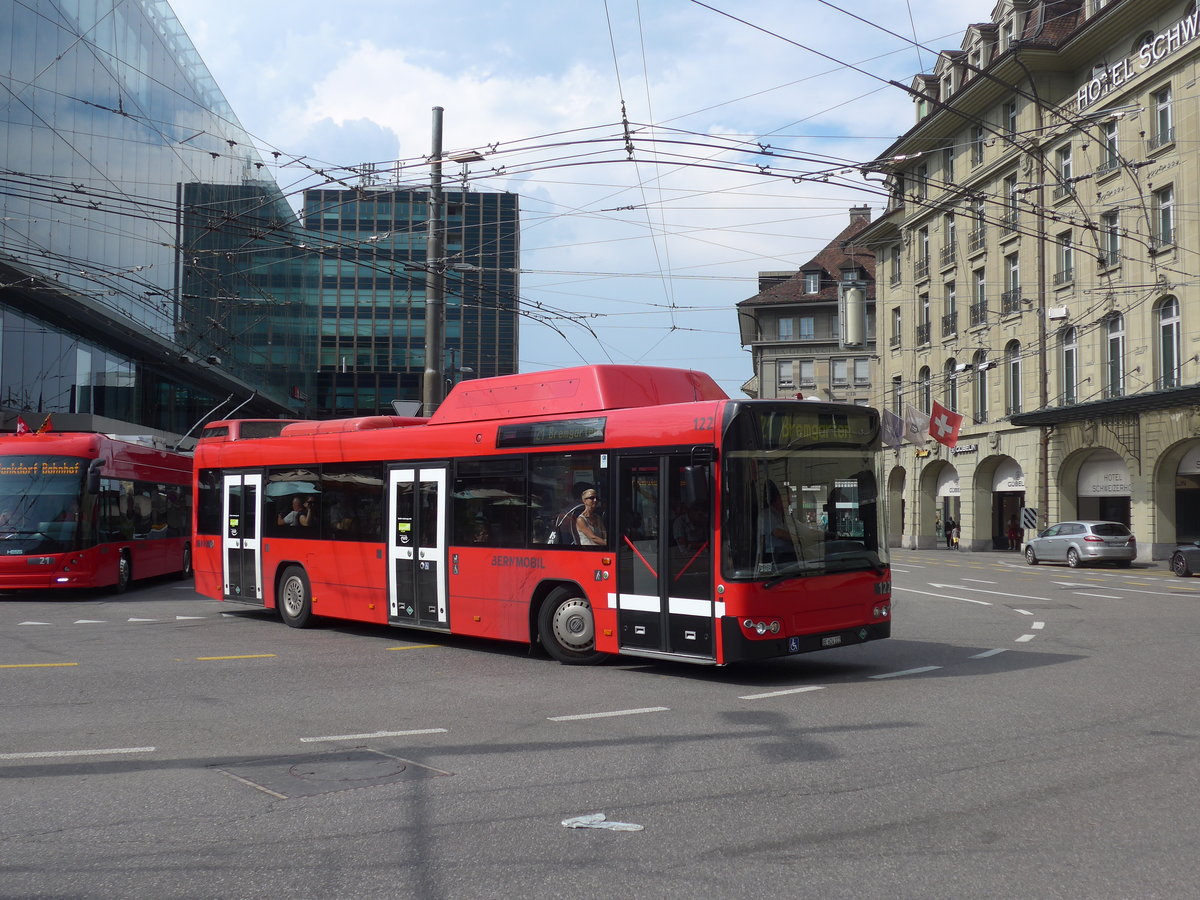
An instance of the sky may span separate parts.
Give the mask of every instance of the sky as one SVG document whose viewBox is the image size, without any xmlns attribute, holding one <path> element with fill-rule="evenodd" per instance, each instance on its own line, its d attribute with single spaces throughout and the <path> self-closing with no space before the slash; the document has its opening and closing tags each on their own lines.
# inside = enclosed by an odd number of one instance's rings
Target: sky
<svg viewBox="0 0 1200 900">
<path fill-rule="evenodd" d="M 959 48 L 967 24 L 989 20 L 995 0 L 465 0 L 446 5 L 408 0 L 170 0 L 171 6 L 240 120 L 262 150 L 282 151 L 275 178 L 288 193 L 315 185 L 314 168 L 350 180 L 354 168 L 371 162 L 406 186 L 428 187 L 433 106 L 443 107 L 444 151 L 480 150 L 483 161 L 444 164 L 446 188 L 515 192 L 521 196 L 521 372 L 593 363 L 627 363 L 692 368 L 709 373 L 733 397 L 753 374 L 749 350 L 741 346 L 734 304 L 756 294 L 759 271 L 796 271 L 848 224 L 850 206 L 870 206 L 874 218 L 885 208 L 878 180 L 864 181 L 854 164 L 873 160 L 916 121 L 911 99 L 889 79 L 907 85 L 918 71 L 931 71 L 937 50 Z"/>
</svg>

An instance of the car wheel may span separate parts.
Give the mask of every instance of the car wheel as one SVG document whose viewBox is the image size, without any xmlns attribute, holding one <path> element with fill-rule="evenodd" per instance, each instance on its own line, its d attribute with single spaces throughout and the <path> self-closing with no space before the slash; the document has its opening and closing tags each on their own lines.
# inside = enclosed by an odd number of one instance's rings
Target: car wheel
<svg viewBox="0 0 1200 900">
<path fill-rule="evenodd" d="M 1067 553 L 1066 560 L 1068 566 L 1072 568 L 1078 568 L 1080 565 L 1080 558 L 1076 548 L 1070 548 Z"/>
<path fill-rule="evenodd" d="M 1179 577 L 1189 577 L 1192 573 L 1186 557 L 1183 553 L 1177 552 L 1171 557 L 1171 568 L 1175 575 Z"/>
<path fill-rule="evenodd" d="M 561 587 L 551 592 L 543 603 L 539 612 L 539 640 L 550 655 L 561 663 L 578 665 L 599 663 L 606 655 L 595 650 L 595 622 L 590 604 L 580 591 Z"/>
<path fill-rule="evenodd" d="M 1037 565 L 1039 561 L 1032 546 L 1027 546 L 1024 553 L 1027 563 L 1032 566 Z"/>
</svg>

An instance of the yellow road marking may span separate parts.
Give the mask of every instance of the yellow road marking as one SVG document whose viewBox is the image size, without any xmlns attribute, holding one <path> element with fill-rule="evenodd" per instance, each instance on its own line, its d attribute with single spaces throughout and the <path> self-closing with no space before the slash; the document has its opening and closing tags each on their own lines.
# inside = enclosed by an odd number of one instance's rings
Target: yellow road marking
<svg viewBox="0 0 1200 900">
<path fill-rule="evenodd" d="M 424 644 L 426 645 L 412 645 L 384 648 L 389 651 L 394 650 L 421 649 L 428 648 L 435 648 L 442 645 Z"/>
<path fill-rule="evenodd" d="M 195 658 L 199 661 L 215 661 L 228 660 L 249 659 L 274 658 L 276 654 L 269 654 L 236 655 L 226 656 L 203 657 Z"/>
<path fill-rule="evenodd" d="M 58 663 L 26 664 L 0 664 L 0 669 L 32 668 L 55 667 L 69 667 L 78 666 L 78 663 L 70 662 L 62 662 Z"/>
</svg>

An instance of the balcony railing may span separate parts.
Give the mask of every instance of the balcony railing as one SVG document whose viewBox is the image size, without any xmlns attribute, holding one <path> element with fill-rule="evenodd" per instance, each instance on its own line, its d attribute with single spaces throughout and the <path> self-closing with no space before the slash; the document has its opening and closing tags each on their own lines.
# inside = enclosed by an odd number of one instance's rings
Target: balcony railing
<svg viewBox="0 0 1200 900">
<path fill-rule="evenodd" d="M 1011 289 L 1001 293 L 1001 315 L 1009 315 L 1021 312 L 1021 306 L 1020 291 L 1017 289 Z"/>
<path fill-rule="evenodd" d="M 890 346 L 893 348 L 897 348 L 901 346 L 901 336 L 898 334 L 893 334 L 890 339 Z"/>
<path fill-rule="evenodd" d="M 942 316 L 942 336 L 947 337 L 957 333 L 957 312 L 952 312 Z"/>
<path fill-rule="evenodd" d="M 921 280 L 927 278 L 929 273 L 929 260 L 927 259 L 921 259 L 914 262 L 914 280 Z"/>
<path fill-rule="evenodd" d="M 1020 216 L 1017 211 L 1009 210 L 1004 213 L 1002 220 L 1002 227 L 1008 231 L 1014 231 L 1019 229 L 1020 225 Z"/>
<path fill-rule="evenodd" d="M 1074 184 L 1064 183 L 1056 185 L 1053 191 L 1053 199 L 1057 201 L 1074 195 L 1076 191 Z"/>
<path fill-rule="evenodd" d="M 1068 284 L 1074 280 L 1074 271 L 1073 267 L 1065 267 L 1053 275 L 1053 282 L 1055 286 Z"/>
<path fill-rule="evenodd" d="M 975 253 L 984 249 L 986 244 L 986 229 L 980 228 L 971 232 L 968 242 L 968 252 Z"/>
<path fill-rule="evenodd" d="M 918 346 L 930 344 L 931 323 L 924 323 L 917 326 L 917 342 Z"/>
<path fill-rule="evenodd" d="M 978 302 L 971 304 L 969 311 L 970 323 L 971 327 L 986 324 L 988 319 L 987 302 Z"/>
<path fill-rule="evenodd" d="M 1121 259 L 1119 250 L 1110 249 L 1100 251 L 1099 258 L 1099 262 L 1102 267 L 1107 268 L 1111 268 L 1120 265 Z"/>
<path fill-rule="evenodd" d="M 1097 168 L 1097 175 L 1104 175 L 1116 170 L 1120 164 L 1119 158 L 1114 155 L 1102 161 Z"/>
<path fill-rule="evenodd" d="M 900 284 L 902 280 L 902 276 L 899 270 L 892 270 L 890 277 L 890 286 L 896 286 Z"/>
<path fill-rule="evenodd" d="M 1148 140 L 1149 149 L 1153 150 L 1175 141 L 1175 129 L 1173 126 L 1161 130 L 1151 136 Z"/>
<path fill-rule="evenodd" d="M 949 245 L 942 248 L 940 252 L 940 264 L 943 268 L 955 265 L 956 254 L 954 245 Z"/>
</svg>

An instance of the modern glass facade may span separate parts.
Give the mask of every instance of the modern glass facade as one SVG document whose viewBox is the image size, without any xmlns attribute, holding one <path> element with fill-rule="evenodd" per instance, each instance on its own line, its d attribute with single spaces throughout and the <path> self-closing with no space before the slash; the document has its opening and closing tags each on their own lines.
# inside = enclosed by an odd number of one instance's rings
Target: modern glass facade
<svg viewBox="0 0 1200 900">
<path fill-rule="evenodd" d="M 15 413 L 93 414 L 181 434 L 226 397 L 251 400 L 238 414 L 268 416 L 288 411 L 287 397 L 306 386 L 300 373 L 312 371 L 315 330 L 303 314 L 301 271 L 295 255 L 295 218 L 165 0 L 25 0 L 0 4 L 0 84 L 0 400 L 9 429 Z"/>
<path fill-rule="evenodd" d="M 438 261 L 425 260 L 429 191 L 364 187 L 358 190 L 310 190 L 305 193 L 304 224 L 312 234 L 308 244 L 320 247 L 316 280 L 320 327 L 316 412 L 320 417 L 391 413 L 392 399 L 419 401 L 425 361 L 425 276 Z M 519 207 L 515 193 L 444 192 L 445 260 L 445 356 L 441 367 L 448 381 L 516 373 L 518 357 L 519 268 Z"/>
</svg>

